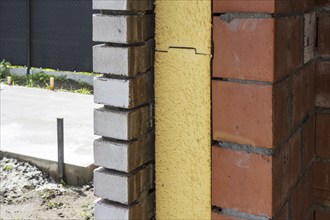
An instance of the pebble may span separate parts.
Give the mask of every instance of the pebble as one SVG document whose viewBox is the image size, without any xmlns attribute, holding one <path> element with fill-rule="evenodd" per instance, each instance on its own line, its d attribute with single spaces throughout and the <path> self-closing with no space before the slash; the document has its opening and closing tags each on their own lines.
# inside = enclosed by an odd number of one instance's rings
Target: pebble
<svg viewBox="0 0 330 220">
<path fill-rule="evenodd" d="M 20 162 L 14 159 L 10 158 L 3 158 L 0 162 L 0 171 L 1 175 L 0 184 L 0 195 L 7 198 L 4 202 L 8 204 L 11 202 L 11 199 L 16 199 L 21 197 L 23 193 L 27 191 L 27 190 L 31 190 L 43 185 L 48 182 L 47 178 L 37 167 L 33 166 L 26 162 Z"/>
<path fill-rule="evenodd" d="M 69 193 L 75 192 L 77 197 L 84 196 L 86 191 L 93 190 L 93 183 L 88 184 L 81 188 L 69 187 L 71 186 L 64 187 L 60 184 L 55 183 L 55 182 L 36 167 L 26 162 L 21 162 L 11 158 L 4 158 L 0 160 L 0 199 L 2 204 L 18 204 L 27 199 L 29 199 L 26 196 L 29 190 L 36 190 L 37 193 L 43 201 L 42 200 L 43 205 L 46 200 L 52 199 L 58 196 L 65 195 Z"/>
</svg>

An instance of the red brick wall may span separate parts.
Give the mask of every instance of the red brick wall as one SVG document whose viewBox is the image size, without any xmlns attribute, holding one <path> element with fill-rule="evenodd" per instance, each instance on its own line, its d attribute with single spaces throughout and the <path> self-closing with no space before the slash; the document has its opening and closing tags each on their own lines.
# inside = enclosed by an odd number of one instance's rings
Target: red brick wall
<svg viewBox="0 0 330 220">
<path fill-rule="evenodd" d="M 330 217 L 330 69 L 330 5 L 326 0 L 213 0 L 213 39 L 212 84 L 212 133 L 213 137 L 212 158 L 212 219 L 313 219 L 318 220 Z"/>
<path fill-rule="evenodd" d="M 318 14 L 317 37 L 317 57 L 315 73 L 315 110 L 316 114 L 315 121 L 315 151 L 316 157 L 312 167 L 312 192 L 313 202 L 316 208 L 315 213 L 315 219 L 330 219 L 330 139 L 330 3 L 324 0 L 322 1 L 317 1 L 319 8 Z"/>
</svg>

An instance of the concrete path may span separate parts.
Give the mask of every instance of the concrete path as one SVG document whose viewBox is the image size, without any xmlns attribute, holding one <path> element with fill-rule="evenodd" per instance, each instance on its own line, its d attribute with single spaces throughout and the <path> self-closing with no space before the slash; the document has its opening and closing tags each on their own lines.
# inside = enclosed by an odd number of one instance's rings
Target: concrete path
<svg viewBox="0 0 330 220">
<path fill-rule="evenodd" d="M 1 123 L 0 150 L 22 155 L 30 156 L 53 161 L 57 161 L 57 127 L 56 119 L 61 117 L 64 118 L 64 141 L 65 163 L 80 166 L 90 166 L 93 162 L 93 139 L 95 139 L 93 132 L 93 109 L 99 106 L 93 103 L 93 96 L 89 95 L 76 94 L 67 92 L 57 92 L 41 89 L 11 86 L 3 86 L 0 95 Z"/>
</svg>

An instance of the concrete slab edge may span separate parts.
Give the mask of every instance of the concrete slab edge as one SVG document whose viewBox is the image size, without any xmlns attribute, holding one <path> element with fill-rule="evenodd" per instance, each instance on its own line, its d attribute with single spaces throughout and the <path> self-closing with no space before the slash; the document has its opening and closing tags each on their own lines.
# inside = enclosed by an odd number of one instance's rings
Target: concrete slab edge
<svg viewBox="0 0 330 220">
<path fill-rule="evenodd" d="M 93 176 L 93 170 L 97 167 L 92 164 L 84 167 L 76 165 L 70 164 L 64 164 L 64 180 L 66 184 L 71 185 L 78 186 L 83 185 L 88 183 L 92 180 Z M 45 159 L 14 153 L 0 150 L 0 160 L 4 157 L 12 158 L 21 161 L 27 162 L 35 166 L 55 179 L 57 178 L 57 162 Z"/>
</svg>

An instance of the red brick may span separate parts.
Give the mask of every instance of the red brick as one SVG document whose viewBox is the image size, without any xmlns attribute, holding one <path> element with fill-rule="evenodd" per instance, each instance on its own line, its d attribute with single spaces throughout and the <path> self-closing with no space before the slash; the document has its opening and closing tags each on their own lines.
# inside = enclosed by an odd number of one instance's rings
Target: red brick
<svg viewBox="0 0 330 220">
<path fill-rule="evenodd" d="M 289 210 L 288 203 L 286 203 L 286 204 L 282 209 L 279 214 L 278 218 L 276 219 L 281 220 L 289 220 Z"/>
<path fill-rule="evenodd" d="M 314 213 L 313 209 L 311 209 L 307 217 L 306 216 L 306 220 L 315 220 L 314 217 Z"/>
<path fill-rule="evenodd" d="M 213 13 L 236 12 L 248 12 L 271 13 L 280 13 L 294 11 L 300 11 L 298 12 L 309 10 L 313 8 L 315 4 L 314 0 L 213 0 Z M 321 3 L 322 0 L 316 0 Z M 328 0 L 323 0 L 324 2 Z"/>
<path fill-rule="evenodd" d="M 315 212 L 315 216 L 314 220 L 329 220 L 330 218 L 330 209 L 316 209 Z"/>
<path fill-rule="evenodd" d="M 212 211 L 211 214 L 211 219 L 214 220 L 243 220 L 240 218 L 233 217 L 225 215 L 224 215 L 218 212 L 214 211 Z"/>
<path fill-rule="evenodd" d="M 292 11 L 296 11 L 300 12 L 312 9 L 315 5 L 315 0 L 291 0 L 291 9 Z"/>
<path fill-rule="evenodd" d="M 300 131 L 297 131 L 285 145 L 281 147 L 281 149 L 274 155 L 273 162 L 273 180 L 274 178 L 273 186 L 274 194 L 273 192 L 274 210 L 278 210 L 280 206 L 286 199 L 289 192 L 292 188 L 296 182 L 298 177 L 299 171 L 300 159 Z"/>
<path fill-rule="evenodd" d="M 247 144 L 255 146 L 260 146 L 269 148 L 273 146 L 272 141 L 273 137 L 272 122 L 272 87 L 267 85 L 262 85 L 244 84 L 219 81 L 213 81 L 212 85 L 213 95 L 213 136 L 215 140 L 218 140 L 243 144 Z"/>
<path fill-rule="evenodd" d="M 244 84 L 231 82 L 217 81 L 213 81 L 212 85 L 213 95 L 212 99 L 213 103 L 213 139 L 221 141 L 232 142 L 270 148 L 275 147 L 286 139 L 290 129 L 288 98 L 288 81 L 286 80 L 274 86 L 268 85 Z"/>
<path fill-rule="evenodd" d="M 300 146 L 301 132 L 299 129 L 283 147 L 273 156 L 266 156 L 221 148 L 216 146 L 212 147 L 212 205 L 224 208 L 232 208 L 242 212 L 271 217 L 275 214 L 286 200 L 289 193 L 295 185 L 299 175 L 300 157 Z"/>
<path fill-rule="evenodd" d="M 291 126 L 291 122 L 289 114 L 290 110 L 290 106 L 289 99 L 290 101 L 289 93 L 290 95 L 289 88 L 289 84 L 292 82 L 288 79 L 285 80 L 273 86 L 273 140 L 274 138 L 273 145 L 274 147 L 278 146 L 284 143 L 282 142 L 287 139 L 292 127 Z"/>
<path fill-rule="evenodd" d="M 316 130 L 315 141 L 316 155 L 323 158 L 330 158 L 330 114 L 328 113 L 316 113 Z"/>
<path fill-rule="evenodd" d="M 330 207 L 330 192 L 328 191 L 320 190 L 322 189 L 313 188 L 312 191 L 313 196 L 313 200 L 314 204 L 316 204 L 318 205 Z"/>
<path fill-rule="evenodd" d="M 308 171 L 298 184 L 296 188 L 294 190 L 292 194 L 290 202 L 291 202 L 291 218 L 294 219 L 307 219 L 307 218 L 310 213 L 311 208 L 312 204 L 312 193 L 311 195 L 312 179 L 310 173 Z"/>
<path fill-rule="evenodd" d="M 328 3 L 330 3 L 330 0 L 316 0 L 315 2 L 317 6 L 323 6 Z"/>
<path fill-rule="evenodd" d="M 302 36 L 302 19 L 298 16 L 294 16 L 275 19 L 271 18 L 259 19 L 234 19 L 229 22 L 223 20 L 219 17 L 213 17 L 214 22 L 213 35 L 214 46 L 213 73 L 213 77 L 231 78 L 272 82 L 281 78 L 301 66 L 303 49 L 301 46 Z"/>
<path fill-rule="evenodd" d="M 270 82 L 274 80 L 274 19 L 234 19 L 228 23 L 219 17 L 214 17 L 213 39 L 214 43 L 213 76 L 215 77 L 234 78 L 251 80 L 268 81 Z"/>
<path fill-rule="evenodd" d="M 230 12 L 265 12 L 269 13 L 280 12 L 288 11 L 290 7 L 290 0 L 237 0 L 233 1 L 229 0 L 213 0 L 213 12 L 215 13 Z"/>
<path fill-rule="evenodd" d="M 303 167 L 305 170 L 310 163 L 314 156 L 315 140 L 315 119 L 314 114 L 303 126 L 302 135 L 303 149 L 303 155 L 302 159 L 303 163 Z"/>
<path fill-rule="evenodd" d="M 312 193 L 315 201 L 320 204 L 328 206 L 330 206 L 330 162 L 316 161 L 313 163 L 312 170 L 312 176 L 313 174 L 312 182 L 312 186 L 313 190 Z"/>
<path fill-rule="evenodd" d="M 313 63 L 304 67 L 303 69 L 293 76 L 293 84 L 292 88 L 293 98 L 292 103 L 293 101 L 293 127 L 297 127 L 299 125 L 309 112 L 313 110 L 315 104 L 314 97 L 314 63 Z"/>
<path fill-rule="evenodd" d="M 330 54 L 330 13 L 322 13 L 319 15 L 318 30 L 318 52 L 321 54 Z"/>
<path fill-rule="evenodd" d="M 266 156 L 225 149 L 214 146 L 212 149 L 212 205 L 224 208 L 232 208 L 240 211 L 257 215 L 262 215 L 270 217 L 273 215 L 272 204 L 272 160 L 271 156 Z"/>
<path fill-rule="evenodd" d="M 280 79 L 287 74 L 296 70 L 302 65 L 303 48 L 301 44 L 303 37 L 302 23 L 303 21 L 300 16 L 292 16 L 290 17 L 285 17 L 277 19 L 275 25 L 275 52 L 276 50 L 275 59 L 275 67 L 276 79 Z"/>
<path fill-rule="evenodd" d="M 330 108 L 330 61 L 320 61 L 320 59 L 317 63 L 316 67 L 315 80 L 315 102 L 316 106 L 321 107 Z"/>
<path fill-rule="evenodd" d="M 304 0 L 304 10 L 307 11 L 305 10 L 310 10 L 314 8 L 316 5 L 316 0 Z M 297 1 L 295 0 L 290 0 L 293 1 Z"/>
</svg>

